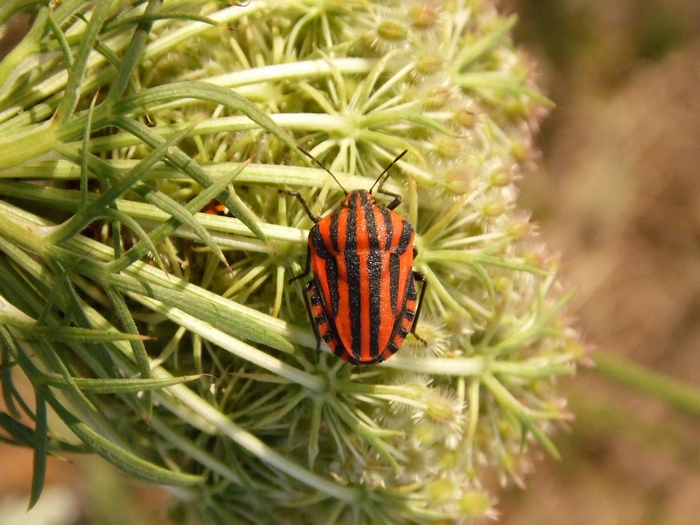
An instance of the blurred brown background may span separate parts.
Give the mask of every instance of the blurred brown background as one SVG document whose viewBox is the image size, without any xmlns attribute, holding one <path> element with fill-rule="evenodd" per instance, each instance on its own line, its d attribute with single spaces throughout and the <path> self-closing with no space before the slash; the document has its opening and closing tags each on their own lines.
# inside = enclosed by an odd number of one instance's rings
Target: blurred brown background
<svg viewBox="0 0 700 525">
<path fill-rule="evenodd" d="M 543 124 L 538 146 L 542 152 L 537 172 L 527 174 L 522 181 L 522 207 L 531 209 L 551 250 L 561 252 L 567 284 L 580 289 L 572 308 L 588 342 L 700 388 L 700 2 L 696 0 L 612 0 L 597 2 L 578 0 L 504 0 L 504 8 L 520 15 L 515 38 L 522 49 L 535 59 L 540 84 L 558 106 Z M 564 458 L 558 462 L 546 457 L 536 464 L 536 472 L 526 479 L 527 488 L 508 487 L 499 497 L 500 522 L 507 525 L 695 525 L 700 523 L 700 417 L 687 416 L 652 398 L 617 384 L 595 370 L 581 370 L 576 379 L 562 382 L 576 418 L 569 432 L 559 432 L 555 441 Z M 77 497 L 58 492 L 57 500 L 88 511 L 64 523 L 143 524 L 164 522 L 162 498 L 153 499 L 153 491 L 131 485 L 98 460 L 89 459 L 80 467 L 61 461 L 50 462 L 49 487 L 75 486 Z M 29 490 L 31 452 L 0 446 L 0 511 Z M 144 493 L 148 502 L 141 507 L 113 506 Z M 16 523 L 48 523 L 32 512 Z M 78 471 L 90 472 L 88 481 L 78 477 Z"/>
<path fill-rule="evenodd" d="M 580 289 L 571 312 L 579 317 L 585 338 L 604 351 L 612 352 L 700 388 L 700 3 L 696 0 L 617 0 L 602 2 L 571 0 L 512 0 L 506 5 L 520 17 L 515 40 L 539 63 L 540 84 L 558 106 L 543 124 L 538 144 L 542 152 L 537 172 L 526 176 L 522 183 L 522 207 L 531 209 L 551 250 L 561 252 L 567 284 Z M 499 507 L 504 524 L 688 525 L 700 523 L 700 418 L 684 415 L 649 397 L 613 383 L 597 371 L 581 370 L 576 379 L 563 384 L 576 418 L 569 433 L 560 433 L 555 440 L 564 458 L 559 463 L 547 458 L 538 464 L 526 490 L 511 488 L 502 495 Z"/>
</svg>

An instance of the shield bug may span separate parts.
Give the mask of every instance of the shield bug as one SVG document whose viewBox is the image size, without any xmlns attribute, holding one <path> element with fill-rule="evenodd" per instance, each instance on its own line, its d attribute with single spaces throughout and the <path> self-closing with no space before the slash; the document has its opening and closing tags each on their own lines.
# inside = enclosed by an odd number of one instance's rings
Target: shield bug
<svg viewBox="0 0 700 525">
<path fill-rule="evenodd" d="M 345 199 L 335 211 L 322 218 L 315 216 L 301 194 L 295 191 L 286 192 L 298 199 L 314 224 L 309 234 L 305 271 L 289 281 L 308 276 L 313 269 L 313 278 L 304 285 L 304 300 L 309 319 L 315 333 L 318 350 L 322 338 L 337 356 L 352 364 L 374 364 L 383 362 L 397 352 L 409 332 L 424 343 L 414 332 L 427 286 L 426 276 L 411 269 L 417 252 L 413 245 L 415 234 L 414 229 L 408 221 L 393 211 L 401 202 L 401 196 L 383 189 L 389 170 L 407 151 L 396 157 L 379 176 L 369 190 L 346 191 L 334 175 L 308 152 L 301 150 L 331 175 L 345 193 Z M 379 206 L 371 193 L 376 185 L 378 192 L 394 198 L 387 206 Z M 417 295 L 416 281 L 422 282 L 419 299 Z"/>
</svg>

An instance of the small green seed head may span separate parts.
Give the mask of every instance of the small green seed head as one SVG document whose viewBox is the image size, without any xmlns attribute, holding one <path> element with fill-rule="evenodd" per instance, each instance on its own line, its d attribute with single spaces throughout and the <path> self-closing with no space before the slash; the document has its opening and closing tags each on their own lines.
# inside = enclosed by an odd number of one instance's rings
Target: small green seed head
<svg viewBox="0 0 700 525">
<path fill-rule="evenodd" d="M 392 42 L 402 41 L 406 39 L 408 34 L 409 29 L 401 22 L 394 20 L 381 20 L 377 26 L 376 31 L 378 36 L 382 39 Z"/>
</svg>

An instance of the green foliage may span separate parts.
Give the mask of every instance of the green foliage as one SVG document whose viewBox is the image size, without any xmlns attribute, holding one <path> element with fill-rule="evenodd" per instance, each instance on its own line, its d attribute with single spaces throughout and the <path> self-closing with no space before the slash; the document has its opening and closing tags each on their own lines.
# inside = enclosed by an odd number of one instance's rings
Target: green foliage
<svg viewBox="0 0 700 525">
<path fill-rule="evenodd" d="M 557 263 L 538 242 L 525 214 L 516 210 L 514 181 L 532 157 L 531 138 L 548 102 L 532 87 L 527 64 L 508 41 L 514 18 L 503 19 L 487 1 L 253 1 L 242 6 L 202 0 L 63 2 L 11 2 L 0 8 L 0 24 L 22 9 L 34 9 L 34 25 L 23 41 L 0 63 L 0 314 L 2 392 L 8 413 L 0 412 L 0 424 L 11 442 L 35 448 L 34 503 L 41 490 L 46 454 L 69 450 L 72 439 L 138 478 L 181 487 L 182 502 L 173 515 L 185 522 L 198 518 L 207 523 L 423 523 L 493 515 L 493 498 L 481 484 L 485 474 L 495 471 L 503 482 L 522 480 L 534 445 L 558 455 L 549 437 L 555 423 L 568 417 L 554 384 L 558 375 L 571 374 L 585 352 L 562 312 L 571 296 L 558 289 Z M 287 284 L 304 263 L 308 219 L 297 203 L 278 190 L 293 188 L 303 192 L 318 214 L 338 204 L 342 194 L 335 183 L 296 149 L 302 145 L 332 170 L 346 189 L 368 188 L 385 165 L 406 148 L 386 188 L 404 194 L 402 210 L 417 229 L 417 268 L 430 282 L 419 332 L 428 345 L 409 338 L 399 353 L 381 366 L 352 367 L 324 351 L 319 353 L 304 312 L 300 283 Z M 36 410 L 32 410 L 14 381 L 23 373 L 35 388 Z M 66 423 L 76 436 L 54 436 L 47 407 Z M 204 213 L 223 203 L 229 215 Z"/>
</svg>

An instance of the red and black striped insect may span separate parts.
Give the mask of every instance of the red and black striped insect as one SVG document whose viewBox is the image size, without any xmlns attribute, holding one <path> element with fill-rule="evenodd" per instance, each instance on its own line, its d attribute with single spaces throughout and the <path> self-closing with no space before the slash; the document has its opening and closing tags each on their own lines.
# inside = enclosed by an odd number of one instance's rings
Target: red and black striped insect
<svg viewBox="0 0 700 525">
<path fill-rule="evenodd" d="M 401 153 L 379 176 L 369 190 L 346 191 L 331 172 L 309 154 L 302 150 L 332 176 L 347 196 L 338 209 L 323 218 L 315 216 L 300 193 L 292 190 L 287 193 L 298 198 L 308 215 L 315 224 L 310 231 L 305 271 L 289 281 L 305 277 L 313 270 L 313 278 L 304 286 L 304 299 L 307 312 L 317 340 L 317 350 L 322 338 L 337 356 L 352 364 L 374 364 L 383 362 L 398 351 L 409 332 L 425 344 L 415 331 L 427 285 L 426 276 L 411 269 L 417 252 L 413 245 L 415 233 L 410 223 L 393 211 L 401 202 L 401 196 L 382 189 L 389 170 L 406 152 Z M 394 198 L 387 206 L 378 206 L 372 194 L 375 185 L 378 192 Z M 423 282 L 418 300 L 415 281 Z"/>
</svg>

